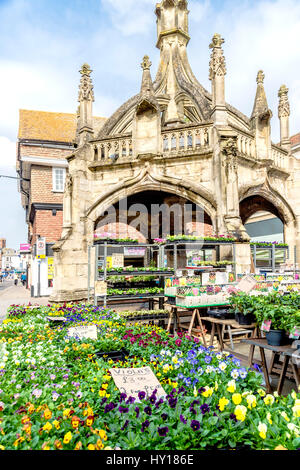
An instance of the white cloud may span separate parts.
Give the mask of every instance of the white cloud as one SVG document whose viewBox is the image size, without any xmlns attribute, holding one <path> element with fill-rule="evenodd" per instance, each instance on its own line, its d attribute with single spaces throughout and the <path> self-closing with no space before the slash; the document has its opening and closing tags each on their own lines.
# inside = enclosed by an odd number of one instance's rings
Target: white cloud
<svg viewBox="0 0 300 470">
<path fill-rule="evenodd" d="M 157 2 L 153 0 L 102 0 L 102 4 L 110 17 L 115 28 L 120 31 L 126 36 L 136 35 L 142 33 L 144 34 L 153 28 L 154 18 L 149 15 L 150 10 L 154 11 L 154 7 Z"/>
<path fill-rule="evenodd" d="M 4 136 L 0 136 L 0 174 L 3 174 L 3 170 L 9 176 L 16 176 L 16 143 L 10 140 Z"/>
<path fill-rule="evenodd" d="M 200 82 L 210 91 L 211 85 L 208 79 L 209 58 L 210 52 L 208 47 L 213 34 L 218 31 L 225 39 L 224 49 L 227 65 L 226 88 L 226 100 L 245 114 L 251 116 L 256 89 L 256 77 L 258 70 L 262 69 L 265 73 L 265 88 L 270 108 L 273 112 L 272 127 L 272 139 L 278 143 L 279 137 L 279 124 L 277 116 L 278 96 L 278 91 L 283 82 L 288 86 L 291 106 L 291 134 L 300 132 L 300 96 L 299 86 L 300 66 L 300 49 L 298 43 L 298 39 L 300 27 L 300 0 L 266 0 L 251 2 L 245 0 L 238 2 L 234 1 L 225 3 L 223 8 L 215 9 L 213 1 L 206 3 L 205 16 L 200 24 L 194 21 L 194 0 L 190 4 L 190 18 L 191 42 L 189 46 L 189 57 L 195 73 Z"/>
</svg>

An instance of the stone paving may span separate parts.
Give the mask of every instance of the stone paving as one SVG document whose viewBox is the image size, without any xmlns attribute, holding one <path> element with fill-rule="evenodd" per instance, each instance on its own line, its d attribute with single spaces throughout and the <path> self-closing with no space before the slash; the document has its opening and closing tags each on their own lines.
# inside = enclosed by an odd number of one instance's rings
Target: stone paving
<svg viewBox="0 0 300 470">
<path fill-rule="evenodd" d="M 28 290 L 19 283 L 18 286 L 15 286 L 12 281 L 5 281 L 1 284 L 0 291 L 0 324 L 4 320 L 7 314 L 7 310 L 9 306 L 14 304 L 23 305 L 27 305 L 30 303 L 33 305 L 48 305 L 48 297 L 36 298 L 32 298 L 30 295 L 30 291 Z"/>
</svg>

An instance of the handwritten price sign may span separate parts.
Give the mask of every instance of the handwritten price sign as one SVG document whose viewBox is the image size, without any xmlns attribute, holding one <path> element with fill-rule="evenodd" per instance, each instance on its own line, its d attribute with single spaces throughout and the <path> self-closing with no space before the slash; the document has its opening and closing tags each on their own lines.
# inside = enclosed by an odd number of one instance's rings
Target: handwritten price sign
<svg viewBox="0 0 300 470">
<path fill-rule="evenodd" d="M 151 396 L 154 390 L 158 390 L 156 396 L 159 398 L 166 396 L 165 392 L 154 373 L 149 366 L 148 367 L 131 369 L 109 369 L 116 385 L 121 393 L 125 393 L 129 396 L 136 398 L 138 398 L 138 393 L 142 391 L 146 392 L 146 396 Z"/>
</svg>

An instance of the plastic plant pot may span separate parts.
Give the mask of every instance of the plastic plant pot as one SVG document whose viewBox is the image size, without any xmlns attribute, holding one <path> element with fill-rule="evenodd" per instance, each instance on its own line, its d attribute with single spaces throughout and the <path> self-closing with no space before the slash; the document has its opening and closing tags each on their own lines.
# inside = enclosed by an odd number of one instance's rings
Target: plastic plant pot
<svg viewBox="0 0 300 470">
<path fill-rule="evenodd" d="M 270 330 L 270 331 L 266 333 L 266 337 L 268 345 L 275 346 L 281 346 L 285 344 L 285 331 L 283 330 Z"/>
<path fill-rule="evenodd" d="M 255 317 L 253 314 L 249 314 L 245 315 L 243 313 L 239 312 L 235 314 L 235 318 L 237 322 L 241 325 L 250 325 L 255 322 Z"/>
</svg>

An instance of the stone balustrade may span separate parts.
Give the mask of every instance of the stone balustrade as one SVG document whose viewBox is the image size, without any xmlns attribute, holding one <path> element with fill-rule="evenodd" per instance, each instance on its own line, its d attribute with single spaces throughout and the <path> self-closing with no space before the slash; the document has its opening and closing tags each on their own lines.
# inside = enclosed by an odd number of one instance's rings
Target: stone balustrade
<svg viewBox="0 0 300 470">
<path fill-rule="evenodd" d="M 203 150 L 211 148 L 212 140 L 212 126 L 198 126 L 196 127 L 189 127 L 173 130 L 163 130 L 161 136 L 161 153 L 164 155 L 178 154 L 191 151 Z M 117 161 L 131 159 L 135 157 L 133 143 L 131 135 L 119 136 L 94 143 L 94 162 L 100 162 Z M 237 138 L 237 146 L 239 154 L 249 158 L 257 160 L 255 139 L 250 135 L 238 133 Z M 288 155 L 286 151 L 273 144 L 271 150 L 271 157 L 274 167 L 286 171 L 288 170 Z"/>
<path fill-rule="evenodd" d="M 122 136 L 117 138 L 109 139 L 94 144 L 94 158 L 95 162 L 109 161 L 110 160 L 115 161 L 121 159 L 127 159 L 133 157 L 133 146 L 131 137 Z"/>
<path fill-rule="evenodd" d="M 256 146 L 254 137 L 244 134 L 238 133 L 237 140 L 237 145 L 239 153 L 246 157 L 253 159 L 259 160 L 257 156 L 256 150 Z M 276 145 L 272 144 L 271 151 L 271 159 L 273 162 L 273 167 L 286 171 L 288 170 L 288 156 L 287 152 Z"/>
<path fill-rule="evenodd" d="M 255 141 L 253 137 L 242 134 L 238 134 L 237 139 L 237 144 L 238 150 L 241 154 L 251 158 L 256 158 L 256 154 Z"/>
<path fill-rule="evenodd" d="M 212 140 L 211 131 L 212 133 L 212 127 L 205 126 L 199 126 L 199 127 L 174 130 L 166 130 L 162 132 L 162 154 L 174 154 L 182 152 L 193 151 L 210 147 Z"/>
<path fill-rule="evenodd" d="M 285 171 L 288 171 L 289 160 L 288 153 L 274 145 L 272 145 L 271 153 L 273 162 L 273 164 L 275 167 Z"/>
</svg>

